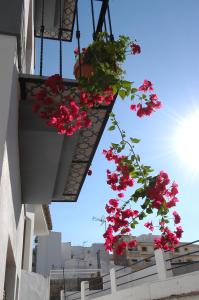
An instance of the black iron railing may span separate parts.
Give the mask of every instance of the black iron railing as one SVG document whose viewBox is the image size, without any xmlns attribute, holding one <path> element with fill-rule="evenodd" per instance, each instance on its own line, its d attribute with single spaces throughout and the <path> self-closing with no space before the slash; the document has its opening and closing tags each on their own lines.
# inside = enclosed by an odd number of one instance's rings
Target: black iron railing
<svg viewBox="0 0 199 300">
<path fill-rule="evenodd" d="M 40 39 L 40 52 L 38 56 L 40 60 L 39 69 L 39 75 L 43 76 L 44 47 L 44 43 L 45 39 L 53 39 L 59 43 L 59 70 L 60 76 L 62 76 L 63 62 L 63 42 L 71 42 L 72 40 L 74 27 L 76 23 L 76 35 L 78 52 L 79 68 L 79 75 L 81 78 L 81 41 L 80 43 L 81 36 L 79 18 L 79 0 L 69 0 L 75 4 L 75 9 L 71 11 L 72 17 L 70 16 L 71 20 L 70 29 L 63 27 L 63 24 L 65 24 L 64 20 L 67 16 L 63 11 L 63 2 L 67 4 L 67 0 L 59 0 L 58 5 L 58 9 L 56 13 L 59 15 L 58 19 L 59 27 L 54 29 L 57 32 L 49 33 L 45 23 L 46 17 L 46 10 L 48 6 L 48 0 L 38 0 L 41 5 L 40 29 L 35 31 L 35 36 Z M 109 0 L 94 0 L 90 0 L 91 15 L 92 21 L 92 29 L 93 33 L 92 35 L 92 39 L 95 40 L 99 32 L 107 32 L 110 40 L 114 40 L 109 3 Z M 101 7 L 97 22 L 96 26 L 95 13 L 95 7 L 94 3 L 97 1 L 101 1 Z M 70 38 L 67 39 L 66 32 L 70 32 Z M 68 8 L 64 6 L 64 11 L 68 11 Z"/>
<path fill-rule="evenodd" d="M 148 278 L 154 276 L 158 274 L 155 268 L 155 272 L 153 267 L 156 266 L 155 259 L 155 255 L 151 255 L 128 266 L 123 267 L 116 270 L 116 286 L 118 287 L 123 286 L 127 284 L 130 284 L 136 281 Z M 152 260 L 150 259 L 154 259 L 154 261 L 149 262 L 145 260 Z M 122 283 L 121 281 L 122 278 Z M 150 269 L 151 267 L 151 271 Z M 145 272 L 145 276 L 144 274 Z"/>
<path fill-rule="evenodd" d="M 111 288 L 110 273 L 107 273 L 101 276 L 100 275 L 101 282 L 95 283 L 92 285 L 92 289 L 91 287 L 92 281 L 93 280 L 89 281 L 89 287 L 85 288 L 85 296 L 88 297 L 109 291 L 110 293 Z M 107 280 L 108 275 L 109 277 Z M 106 278 L 105 280 L 103 279 Z"/>
<path fill-rule="evenodd" d="M 183 244 L 175 248 L 175 252 L 174 252 L 170 254 L 174 256 L 167 259 L 165 261 L 170 263 L 170 265 L 167 269 L 167 271 L 174 270 L 182 268 L 184 268 L 184 273 L 192 271 L 193 270 L 188 270 L 187 266 L 198 264 L 198 269 L 199 271 L 199 245 L 197 245 L 195 244 L 199 242 L 199 240 L 197 240 L 190 243 Z M 191 245 L 194 245 L 194 247 L 198 246 L 198 249 L 191 251 L 186 247 Z M 182 248 L 184 248 L 183 253 L 178 255 L 177 256 L 178 251 Z M 198 257 L 194 257 L 194 256 L 196 253 Z M 184 260 L 184 261 L 182 260 L 183 258 Z"/>
</svg>

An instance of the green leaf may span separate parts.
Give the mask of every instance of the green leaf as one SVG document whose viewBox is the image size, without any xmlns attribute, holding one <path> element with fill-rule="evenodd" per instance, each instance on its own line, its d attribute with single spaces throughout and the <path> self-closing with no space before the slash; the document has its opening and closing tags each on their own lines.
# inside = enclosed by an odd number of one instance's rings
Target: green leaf
<svg viewBox="0 0 199 300">
<path fill-rule="evenodd" d="M 139 90 L 135 88 L 132 88 L 131 91 L 132 94 L 137 92 Z"/>
<path fill-rule="evenodd" d="M 118 148 L 118 144 L 112 143 L 111 144 L 111 145 L 113 149 L 117 149 Z"/>
<path fill-rule="evenodd" d="M 129 175 L 130 175 L 131 178 L 136 178 L 138 176 L 137 172 L 133 171 L 131 171 Z"/>
<path fill-rule="evenodd" d="M 111 131 L 115 130 L 115 126 L 113 125 L 109 127 L 108 130 Z"/>
<path fill-rule="evenodd" d="M 144 183 L 145 181 L 145 179 L 141 177 L 140 177 L 137 182 L 140 183 Z"/>
<path fill-rule="evenodd" d="M 141 162 L 140 161 L 140 156 L 138 154 L 136 157 L 137 161 Z"/>
<path fill-rule="evenodd" d="M 138 143 L 142 140 L 135 138 L 130 138 L 131 142 L 134 143 Z"/>
<path fill-rule="evenodd" d="M 147 215 L 143 212 L 142 211 L 139 215 L 139 220 L 143 220 Z"/>
<path fill-rule="evenodd" d="M 153 212 L 152 208 L 147 208 L 146 211 L 148 214 L 152 214 Z"/>
<path fill-rule="evenodd" d="M 126 96 L 126 94 L 125 90 L 121 90 L 119 91 L 119 95 L 123 100 Z"/>
</svg>

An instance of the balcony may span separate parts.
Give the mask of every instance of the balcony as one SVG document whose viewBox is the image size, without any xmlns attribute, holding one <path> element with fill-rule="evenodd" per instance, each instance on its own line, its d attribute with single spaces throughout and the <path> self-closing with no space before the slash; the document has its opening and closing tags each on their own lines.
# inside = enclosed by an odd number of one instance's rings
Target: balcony
<svg viewBox="0 0 199 300">
<path fill-rule="evenodd" d="M 51 202 L 76 202 L 102 135 L 113 105 L 96 107 L 91 109 L 89 115 L 92 121 L 92 127 L 83 129 L 72 136 L 58 135 L 54 129 L 46 125 L 45 122 L 32 112 L 33 96 L 40 88 L 42 88 L 47 77 L 42 75 L 43 63 L 43 49 L 42 45 L 45 38 L 55 39 L 60 45 L 60 74 L 62 74 L 62 41 L 71 41 L 73 34 L 75 19 L 77 27 L 76 35 L 79 46 L 80 41 L 79 36 L 78 12 L 76 0 L 57 1 L 53 0 L 48 1 L 48 6 L 46 0 L 37 0 L 35 4 L 35 36 L 41 38 L 40 61 L 40 75 L 33 75 L 21 74 L 19 79 L 21 91 L 21 98 L 19 112 L 19 135 L 20 163 L 23 203 L 30 204 L 47 204 Z M 75 89 L 75 102 L 79 102 L 78 80 L 64 79 L 64 84 L 65 88 L 64 95 L 70 95 Z M 97 28 L 98 31 L 102 31 L 103 22 L 108 6 L 108 0 L 102 2 Z M 94 27 L 94 36 L 97 32 Z M 60 15 L 56 12 L 59 11 Z"/>
</svg>

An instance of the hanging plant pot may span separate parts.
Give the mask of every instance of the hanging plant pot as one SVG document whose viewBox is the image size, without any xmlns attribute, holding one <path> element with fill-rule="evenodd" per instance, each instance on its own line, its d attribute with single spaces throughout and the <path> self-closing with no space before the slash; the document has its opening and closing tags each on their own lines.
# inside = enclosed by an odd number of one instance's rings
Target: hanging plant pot
<svg viewBox="0 0 199 300">
<path fill-rule="evenodd" d="M 89 78 L 93 76 L 94 72 L 93 66 L 92 65 L 83 63 L 83 60 L 81 63 L 81 76 L 87 78 Z M 74 70 L 73 72 L 76 79 L 79 79 L 80 75 L 80 67 L 79 60 L 77 60 L 74 66 Z"/>
</svg>

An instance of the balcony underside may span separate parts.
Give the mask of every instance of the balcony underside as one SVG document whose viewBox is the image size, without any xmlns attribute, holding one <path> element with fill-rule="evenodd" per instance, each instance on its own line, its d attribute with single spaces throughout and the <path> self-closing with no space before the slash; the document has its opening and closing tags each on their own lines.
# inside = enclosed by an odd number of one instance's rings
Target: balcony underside
<svg viewBox="0 0 199 300">
<path fill-rule="evenodd" d="M 112 106 L 105 106 L 91 109 L 89 113 L 92 120 L 92 125 L 90 128 L 82 129 L 77 133 L 71 137 L 60 135 L 53 129 L 47 126 L 43 120 L 33 113 L 31 107 L 33 94 L 42 86 L 46 77 L 30 75 L 22 75 L 20 79 L 22 99 L 20 103 L 19 135 L 20 147 L 20 156 L 23 202 L 26 203 L 37 203 L 62 202 L 62 201 L 69 202 L 77 201 L 80 192 L 89 168 L 103 132 L 109 116 Z M 73 80 L 65 80 L 65 94 L 71 94 L 71 87 L 77 87 L 77 81 Z M 78 90 L 76 89 L 75 96 L 78 103 Z"/>
<path fill-rule="evenodd" d="M 60 21 L 60 2 L 61 4 L 61 27 L 62 35 L 61 39 L 64 41 L 70 41 L 72 40 L 74 24 L 76 4 L 76 0 L 60 0 L 62 1 L 54 0 L 44 0 L 44 38 L 55 39 L 59 39 Z M 42 4 L 43 0 L 35 0 L 35 37 L 41 37 L 41 31 L 40 33 L 42 22 Z"/>
</svg>

